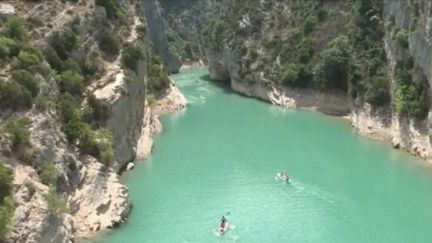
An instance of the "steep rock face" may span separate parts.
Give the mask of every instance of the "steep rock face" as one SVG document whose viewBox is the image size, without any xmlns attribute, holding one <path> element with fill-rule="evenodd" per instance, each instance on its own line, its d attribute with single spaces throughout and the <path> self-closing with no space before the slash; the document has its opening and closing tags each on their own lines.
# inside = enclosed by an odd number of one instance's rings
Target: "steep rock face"
<svg viewBox="0 0 432 243">
<path fill-rule="evenodd" d="M 168 38 L 168 43 L 171 49 L 182 61 L 183 65 L 199 64 L 200 65 L 207 61 L 205 45 L 202 33 L 207 23 L 212 17 L 220 2 L 215 0 L 158 0 L 161 8 L 161 13 L 165 26 L 166 34 Z"/>
<path fill-rule="evenodd" d="M 118 35 L 120 43 L 131 46 L 141 44 L 140 48 L 148 48 L 147 43 L 142 34 L 137 32 L 138 26 L 145 25 L 141 20 L 141 12 L 137 11 L 135 1 L 115 1 L 123 12 L 121 21 L 110 21 L 107 10 L 91 1 L 81 1 L 77 3 L 73 1 L 29 1 L 6 1 L 17 9 L 17 14 L 46 23 L 30 29 L 31 40 L 29 44 L 43 50 L 50 46 L 50 39 L 54 33 L 70 32 L 78 43 L 70 52 L 68 58 L 77 61 L 67 68 L 81 69 L 80 65 L 87 61 L 88 54 L 93 53 L 96 72 L 86 80 L 85 92 L 76 97 L 77 105 L 77 113 L 84 114 L 88 108 L 88 100 L 91 95 L 109 111 L 104 114 L 105 119 L 92 127 L 88 124 L 90 129 L 106 128 L 112 136 L 113 164 L 108 166 L 97 159 L 80 150 L 79 142 L 69 140 L 66 135 L 63 122 L 58 108 L 54 105 L 58 96 L 63 92 L 59 88 L 57 77 L 50 72 L 50 62 L 46 60 L 38 67 L 46 72 L 34 74 L 40 79 L 40 95 L 48 98 L 52 104 L 42 109 L 35 106 L 28 110 L 17 112 L 16 116 L 29 118 L 29 144 L 35 154 L 25 163 L 16 158 L 7 137 L 1 136 L 2 149 L 1 164 L 6 163 L 14 172 L 13 190 L 12 194 L 16 207 L 12 220 L 11 231 L 6 237 L 7 242 L 71 242 L 92 237 L 98 232 L 116 227 L 126 220 L 132 205 L 129 199 L 127 188 L 121 183 L 118 171 L 128 162 L 136 157 L 138 147 L 149 147 L 147 153 L 151 152 L 152 138 L 154 133 L 161 129 L 156 113 L 146 102 L 147 67 L 145 57 L 141 57 L 133 71 L 126 67 L 119 54 L 114 55 L 106 49 L 102 50 L 101 38 L 108 42 L 106 33 Z M 46 163 L 51 164 L 59 178 L 49 186 L 42 184 L 39 168 Z M 167 106 L 177 110 L 185 106 L 184 99 L 176 88 L 170 87 L 166 94 L 177 93 L 173 98 L 175 102 L 168 102 Z M 64 211 L 56 212 L 49 206 L 50 188 L 56 190 L 55 196 L 65 203 Z M 4 78 L 8 78 L 10 69 L 0 66 L 0 75 Z M 165 100 L 163 95 L 161 103 Z"/>
<path fill-rule="evenodd" d="M 181 66 L 181 62 L 179 58 L 170 50 L 168 43 L 164 25 L 163 20 L 160 13 L 160 8 L 157 0 L 141 0 L 141 7 L 148 24 L 148 32 L 149 38 L 152 42 L 157 53 L 161 57 L 165 64 L 168 71 L 173 73 L 178 72 Z"/>
<path fill-rule="evenodd" d="M 431 16 L 432 3 L 429 1 L 418 0 L 411 3 L 404 1 L 394 1 L 384 0 L 383 16 L 393 28 L 389 28 L 384 39 L 384 45 L 388 62 L 388 75 L 391 82 L 391 86 L 393 90 L 397 89 L 397 83 L 396 70 L 398 65 L 412 59 L 415 67 L 414 76 L 418 76 L 421 81 L 431 84 L 432 80 L 432 33 L 430 28 L 432 23 L 432 14 Z M 368 136 L 389 141 L 397 148 L 401 148 L 413 154 L 428 160 L 432 160 L 432 146 L 430 140 L 432 129 L 431 111 L 425 119 L 415 119 L 398 114 L 393 108 L 391 111 L 384 109 L 374 109 L 368 104 L 353 109 L 352 123 L 359 133 Z M 400 50 L 397 45 L 395 38 L 394 29 L 401 29 L 408 33 L 408 45 L 405 50 Z M 395 99 L 395 92 L 392 92 L 393 99 Z M 430 95 L 430 90 L 425 91 L 431 96 Z"/>
</svg>

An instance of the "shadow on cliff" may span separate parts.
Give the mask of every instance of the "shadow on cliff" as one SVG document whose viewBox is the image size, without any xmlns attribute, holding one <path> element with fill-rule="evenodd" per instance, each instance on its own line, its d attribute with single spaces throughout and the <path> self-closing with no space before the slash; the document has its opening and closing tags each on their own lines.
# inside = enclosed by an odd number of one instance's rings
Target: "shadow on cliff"
<svg viewBox="0 0 432 243">
<path fill-rule="evenodd" d="M 207 74 L 199 77 L 201 80 L 212 83 L 214 85 L 222 89 L 224 93 L 229 94 L 236 94 L 236 92 L 235 92 L 231 89 L 230 82 L 229 80 L 224 81 L 214 80 L 211 79 L 209 74 Z"/>
</svg>

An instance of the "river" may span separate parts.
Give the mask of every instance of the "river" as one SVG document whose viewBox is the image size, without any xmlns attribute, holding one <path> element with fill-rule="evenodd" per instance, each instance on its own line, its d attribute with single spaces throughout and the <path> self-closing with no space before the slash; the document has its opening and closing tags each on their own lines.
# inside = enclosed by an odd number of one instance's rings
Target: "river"
<svg viewBox="0 0 432 243">
<path fill-rule="evenodd" d="M 432 242 L 432 167 L 388 146 L 356 135 L 347 121 L 311 112 L 297 111 L 276 107 L 260 101 L 239 96 L 225 87 L 206 81 L 202 77 L 208 73 L 203 69 L 192 69 L 172 76 L 190 103 L 186 110 L 162 117 L 164 131 L 156 138 L 154 154 L 148 160 L 137 162 L 136 168 L 124 176 L 124 182 L 128 186 L 134 207 L 127 223 L 96 241 L 109 243 L 178 242 L 277 242 L 381 243 Z M 227 214 L 230 228 L 225 235 L 219 237 L 215 230 L 221 216 Z M 292 179 L 292 185 L 275 181 L 276 171 L 284 169 Z M 199 99 L 200 94 L 208 98 L 203 101 Z"/>
</svg>

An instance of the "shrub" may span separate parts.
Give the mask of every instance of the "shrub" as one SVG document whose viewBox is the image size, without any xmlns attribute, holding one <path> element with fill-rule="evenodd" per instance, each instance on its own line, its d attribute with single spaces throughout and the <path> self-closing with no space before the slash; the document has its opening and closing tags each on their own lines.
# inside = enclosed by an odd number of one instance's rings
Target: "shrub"
<svg viewBox="0 0 432 243">
<path fill-rule="evenodd" d="M 40 80 L 37 79 L 33 74 L 28 71 L 23 69 L 18 69 L 20 70 L 14 70 L 12 73 L 12 78 L 19 83 L 29 90 L 33 97 L 37 96 L 39 92 L 39 86 Z"/>
<path fill-rule="evenodd" d="M 144 53 L 142 49 L 138 45 L 128 44 L 127 44 L 123 47 L 121 60 L 123 64 L 124 65 L 128 68 L 135 72 L 137 72 L 137 67 L 139 60 L 140 60 L 144 58 Z"/>
<path fill-rule="evenodd" d="M 407 32 L 403 29 L 400 29 L 396 34 L 395 36 L 397 45 L 401 48 L 408 48 L 409 45 L 408 36 Z"/>
<path fill-rule="evenodd" d="M 72 31 L 69 29 L 67 29 L 61 32 L 54 32 L 51 37 L 50 39 L 50 43 L 58 55 L 62 60 L 66 60 L 70 55 L 70 53 L 73 49 L 77 47 L 79 40 L 78 36 Z"/>
<path fill-rule="evenodd" d="M 14 40 L 10 38 L 2 36 L 0 36 L 0 58 L 13 57 L 18 55 L 21 48 L 21 45 Z"/>
<path fill-rule="evenodd" d="M 71 70 L 67 70 L 58 75 L 57 79 L 59 86 L 61 92 L 65 92 L 75 96 L 80 96 L 82 93 L 84 89 L 84 82 L 83 84 L 84 79 L 81 74 L 80 74 L 75 71 Z"/>
<path fill-rule="evenodd" d="M 109 19 L 116 19 L 123 16 L 123 13 L 118 4 L 115 0 L 96 0 L 95 4 L 105 8 L 107 15 Z"/>
<path fill-rule="evenodd" d="M 150 58 L 149 65 L 147 69 L 148 73 L 148 81 L 147 83 L 150 93 L 156 93 L 168 87 L 170 83 L 169 77 L 167 72 L 163 69 L 162 62 L 162 61 L 158 55 L 152 54 Z"/>
<path fill-rule="evenodd" d="M 120 51 L 120 40 L 115 32 L 109 29 L 106 28 L 101 32 L 99 46 L 101 50 L 107 53 L 114 55 L 118 55 Z"/>
<path fill-rule="evenodd" d="M 27 49 L 22 49 L 19 53 L 18 57 L 14 59 L 14 63 L 13 64 L 14 68 L 28 69 L 28 70 L 32 67 L 41 63 L 42 61 L 42 56 L 40 52 L 35 49 L 31 48 L 25 48 Z"/>
<path fill-rule="evenodd" d="M 46 185 L 55 185 L 59 176 L 59 173 L 57 169 L 53 163 L 51 162 L 45 161 L 38 167 L 37 171 L 39 176 L 42 183 Z"/>
<path fill-rule="evenodd" d="M 79 141 L 84 137 L 85 137 L 87 131 L 90 129 L 88 125 L 77 118 L 73 118 L 65 124 L 64 131 L 69 142 L 73 143 L 77 141 L 78 139 Z"/>
<path fill-rule="evenodd" d="M 82 75 L 81 67 L 80 66 L 74 59 L 70 58 L 68 58 L 63 62 L 64 68 L 64 70 L 70 70 L 81 75 Z"/>
<path fill-rule="evenodd" d="M 373 105 L 378 106 L 386 104 L 390 101 L 389 87 L 389 83 L 386 77 L 384 76 L 373 76 L 368 83 L 367 88 L 365 95 L 365 98 L 367 102 Z"/>
<path fill-rule="evenodd" d="M 317 17 L 313 15 L 309 15 L 306 19 L 304 23 L 304 33 L 306 33 L 306 34 L 311 32 L 317 23 L 318 21 Z"/>
<path fill-rule="evenodd" d="M 57 100 L 57 109 L 61 118 L 64 123 L 66 123 L 73 119 L 77 119 L 80 120 L 80 114 L 77 100 L 71 95 L 67 93 L 59 96 Z"/>
<path fill-rule="evenodd" d="M 291 64 L 287 66 L 284 69 L 282 76 L 282 82 L 286 85 L 291 86 L 306 87 L 310 82 L 313 76 L 309 66 L 301 64 L 299 65 L 295 64 Z"/>
<path fill-rule="evenodd" d="M 26 109 L 31 108 L 32 104 L 32 96 L 29 90 L 24 87 L 18 83 L 14 82 L 6 82 L 0 81 L 0 106 L 3 108 L 7 108 L 16 110 L 17 109 Z"/>
<path fill-rule="evenodd" d="M 98 64 L 97 66 L 98 58 L 98 53 L 96 52 L 90 52 L 85 58 L 85 59 L 80 62 L 80 66 L 82 71 L 85 76 L 90 76 L 95 74 L 98 70 Z"/>
<path fill-rule="evenodd" d="M 6 197 L 3 201 L 3 204 L 0 204 L 0 241 L 4 240 L 5 235 L 9 232 L 11 223 L 15 208 L 13 201 L 10 197 Z"/>
<path fill-rule="evenodd" d="M 319 55 L 319 59 L 313 70 L 314 78 L 317 83 L 323 88 L 330 87 L 339 88 L 345 90 L 347 89 L 348 72 L 350 57 L 348 42 L 347 38 L 343 36 L 344 37 L 339 37 L 332 41 L 327 49 L 323 50 Z"/>
<path fill-rule="evenodd" d="M 60 58 L 55 50 L 50 46 L 46 46 L 43 50 L 43 53 L 47 62 L 49 63 L 52 68 L 60 72 L 64 70 L 63 66 L 63 62 Z"/>
<path fill-rule="evenodd" d="M 14 16 L 9 18 L 8 19 L 5 24 L 5 30 L 8 36 L 13 39 L 23 42 L 27 41 L 28 37 L 28 33 L 26 27 L 25 28 L 25 23 L 23 19 L 19 17 Z"/>
<path fill-rule="evenodd" d="M 0 205 L 2 205 L 3 204 L 6 197 L 10 195 L 12 188 L 13 174 L 11 170 L 7 169 L 4 165 L 0 163 Z"/>
<path fill-rule="evenodd" d="M 103 128 L 96 131 L 96 138 L 98 151 L 98 155 L 96 157 L 103 163 L 107 166 L 110 166 L 113 160 L 114 156 L 114 155 L 112 147 L 112 135 L 110 131 L 107 129 Z"/>
<path fill-rule="evenodd" d="M 92 94 L 88 96 L 87 101 L 87 105 L 85 115 L 86 119 L 85 120 L 89 122 L 94 122 L 100 125 L 105 123 L 109 117 L 110 111 L 109 105 L 104 101 L 103 100 L 99 100 Z"/>
<path fill-rule="evenodd" d="M 28 119 L 24 118 L 9 118 L 9 119 L 5 121 L 5 132 L 8 133 L 11 139 L 12 143 L 12 147 L 14 151 L 16 151 L 21 147 L 25 147 L 30 145 L 30 135 L 29 126 L 30 122 Z"/>
<path fill-rule="evenodd" d="M 396 83 L 394 98 L 393 102 L 397 112 L 418 118 L 424 118 L 427 114 L 429 108 L 429 104 L 427 98 L 427 91 L 428 89 L 412 82 L 412 75 L 401 67 L 397 67 L 395 75 Z"/>
<path fill-rule="evenodd" d="M 57 216 L 59 216 L 65 212 L 66 212 L 66 202 L 64 198 L 63 198 L 59 195 L 58 194 L 56 190 L 53 186 L 50 186 L 46 200 L 47 200 L 47 205 L 49 212 Z"/>
<path fill-rule="evenodd" d="M 313 44 L 312 40 L 308 38 L 304 38 L 301 42 L 298 47 L 299 56 L 299 61 L 303 63 L 307 63 L 310 59 L 313 54 L 313 50 L 312 46 Z"/>
</svg>

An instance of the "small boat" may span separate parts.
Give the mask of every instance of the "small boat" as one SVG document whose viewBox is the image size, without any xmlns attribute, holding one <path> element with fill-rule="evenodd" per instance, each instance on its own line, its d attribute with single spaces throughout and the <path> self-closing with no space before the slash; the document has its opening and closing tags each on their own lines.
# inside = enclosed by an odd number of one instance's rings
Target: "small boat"
<svg viewBox="0 0 432 243">
<path fill-rule="evenodd" d="M 206 100 L 208 98 L 204 97 L 206 96 L 200 95 L 199 99 L 200 97 L 200 100 Z"/>
<path fill-rule="evenodd" d="M 222 235 L 227 231 L 229 226 L 228 223 L 228 222 L 223 223 L 225 224 L 221 224 L 220 223 L 219 228 L 218 230 L 220 235 Z"/>
</svg>

